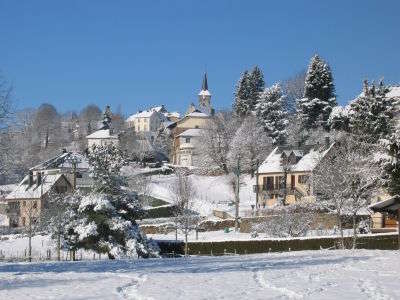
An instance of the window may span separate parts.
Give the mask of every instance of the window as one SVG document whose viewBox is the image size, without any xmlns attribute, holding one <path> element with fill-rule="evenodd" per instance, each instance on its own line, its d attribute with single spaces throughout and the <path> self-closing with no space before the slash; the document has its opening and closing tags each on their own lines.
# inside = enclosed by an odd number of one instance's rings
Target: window
<svg viewBox="0 0 400 300">
<path fill-rule="evenodd" d="M 185 143 L 190 143 L 190 138 L 188 137 L 186 138 L 185 139 Z"/>
<path fill-rule="evenodd" d="M 198 129 L 199 129 L 199 125 L 196 125 L 195 128 Z"/>
<path fill-rule="evenodd" d="M 22 217 L 22 226 L 25 226 L 26 225 L 26 221 L 25 217 Z"/>
<path fill-rule="evenodd" d="M 263 180 L 264 189 L 267 190 L 273 190 L 274 186 L 274 177 L 270 176 L 272 177 L 264 177 Z"/>
<path fill-rule="evenodd" d="M 298 178 L 298 183 L 302 184 L 306 184 L 308 182 L 309 178 L 309 176 L 307 175 L 299 175 Z"/>
<path fill-rule="evenodd" d="M 36 209 L 37 207 L 37 202 L 35 200 L 33 203 L 33 208 Z"/>
<path fill-rule="evenodd" d="M 26 205 L 26 201 L 22 201 L 22 206 L 25 207 Z"/>
</svg>

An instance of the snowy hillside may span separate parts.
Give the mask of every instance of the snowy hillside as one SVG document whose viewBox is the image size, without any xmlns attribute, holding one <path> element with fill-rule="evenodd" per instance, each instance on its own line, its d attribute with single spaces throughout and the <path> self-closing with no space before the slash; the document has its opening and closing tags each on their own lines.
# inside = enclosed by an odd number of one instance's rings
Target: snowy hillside
<svg viewBox="0 0 400 300">
<path fill-rule="evenodd" d="M 186 259 L 159 259 L 132 261 L 100 261 L 35 263 L 31 264 L 24 263 L 0 264 L 0 299 L 16 300 L 25 299 L 240 299 L 400 299 L 400 266 L 399 253 L 395 251 L 310 251 L 257 255 L 210 257 L 194 257 Z"/>
<path fill-rule="evenodd" d="M 234 200 L 234 194 L 232 188 L 229 184 L 229 176 L 211 176 L 189 175 L 196 190 L 195 209 L 203 215 L 207 216 L 211 215 L 214 209 L 224 210 L 233 214 L 234 212 L 234 207 L 232 203 Z M 150 195 L 168 202 L 173 202 L 174 197 L 171 191 L 171 186 L 174 182 L 174 175 L 170 175 L 168 176 L 153 176 L 150 188 Z M 240 211 L 242 215 L 245 210 L 251 210 L 251 205 L 254 205 L 256 200 L 253 191 L 253 186 L 255 183 L 255 179 L 247 175 L 242 177 L 240 189 Z"/>
</svg>

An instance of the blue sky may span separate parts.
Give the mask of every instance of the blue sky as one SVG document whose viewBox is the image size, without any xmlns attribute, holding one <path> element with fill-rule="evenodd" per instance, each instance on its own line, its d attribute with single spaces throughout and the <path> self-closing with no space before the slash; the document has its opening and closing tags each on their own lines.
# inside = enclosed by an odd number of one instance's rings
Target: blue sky
<svg viewBox="0 0 400 300">
<path fill-rule="evenodd" d="M 110 103 L 114 109 L 120 104 L 125 113 L 130 113 L 149 105 L 164 103 L 169 109 L 184 111 L 189 103 L 197 100 L 197 94 L 201 86 L 202 74 L 207 69 L 214 107 L 223 108 L 231 106 L 235 84 L 243 70 L 258 64 L 263 71 L 268 85 L 286 78 L 305 68 L 314 53 L 318 53 L 330 63 L 333 71 L 339 102 L 343 104 L 360 92 L 363 78 L 378 79 L 384 75 L 386 82 L 400 83 L 400 22 L 399 18 L 400 1 L 310 1 L 101 1 L 26 1 L 0 0 L 0 69 L 15 87 L 15 96 L 19 107 L 35 107 L 44 102 L 52 103 L 61 111 L 78 110 L 87 104 L 94 103 L 102 107 Z"/>
</svg>

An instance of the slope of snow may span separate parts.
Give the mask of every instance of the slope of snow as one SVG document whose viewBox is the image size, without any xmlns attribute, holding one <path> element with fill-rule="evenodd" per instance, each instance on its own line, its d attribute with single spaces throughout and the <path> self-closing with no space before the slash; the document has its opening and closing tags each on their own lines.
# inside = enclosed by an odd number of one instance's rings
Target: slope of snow
<svg viewBox="0 0 400 300">
<path fill-rule="evenodd" d="M 328 251 L 324 250 L 238 256 L 200 257 L 173 259 L 158 259 L 131 261 L 100 261 L 29 263 L 0 263 L 0 299 L 14 300 L 19 299 L 232 299 L 320 299 L 328 300 L 339 299 L 400 299 L 400 260 L 398 251 Z"/>
<path fill-rule="evenodd" d="M 223 210 L 233 214 L 234 210 L 232 203 L 234 200 L 234 193 L 232 188 L 229 184 L 229 176 L 210 176 L 190 175 L 193 184 L 196 192 L 194 209 L 205 216 L 210 216 L 215 209 L 219 210 Z M 167 176 L 153 176 L 150 188 L 150 195 L 156 198 L 172 203 L 174 200 L 174 196 L 171 192 L 171 187 L 174 183 L 175 175 L 171 175 Z M 255 195 L 253 192 L 253 185 L 256 180 L 247 175 L 242 177 L 240 189 L 240 211 L 241 216 L 245 210 L 250 210 L 252 204 L 255 204 Z"/>
</svg>

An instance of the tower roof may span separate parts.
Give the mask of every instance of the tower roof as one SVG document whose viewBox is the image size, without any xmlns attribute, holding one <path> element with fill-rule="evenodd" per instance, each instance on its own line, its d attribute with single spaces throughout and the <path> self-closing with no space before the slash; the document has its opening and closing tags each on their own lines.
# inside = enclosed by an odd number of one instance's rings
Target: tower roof
<svg viewBox="0 0 400 300">
<path fill-rule="evenodd" d="M 202 90 L 208 90 L 207 74 L 208 73 L 204 73 L 204 76 L 202 86 Z"/>
</svg>

